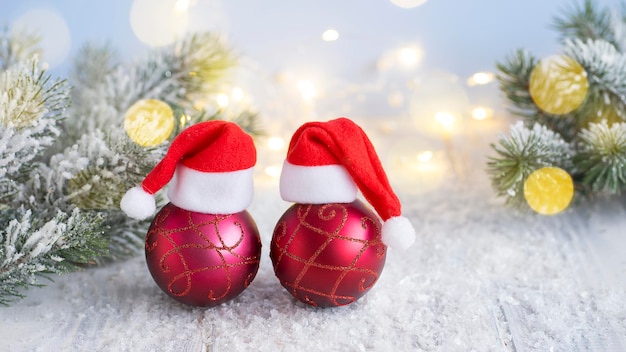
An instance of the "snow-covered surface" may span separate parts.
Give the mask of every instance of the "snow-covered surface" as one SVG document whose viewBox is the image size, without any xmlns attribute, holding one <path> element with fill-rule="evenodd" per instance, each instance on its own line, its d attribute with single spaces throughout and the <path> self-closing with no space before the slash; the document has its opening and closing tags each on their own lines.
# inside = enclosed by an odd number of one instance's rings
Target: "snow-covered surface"
<svg viewBox="0 0 626 352">
<path fill-rule="evenodd" d="M 289 205 L 280 199 L 277 184 L 266 182 L 258 187 L 250 211 L 256 220 L 263 239 L 263 254 L 259 273 L 249 288 L 235 300 L 215 308 L 204 309 L 187 307 L 170 299 L 153 283 L 142 255 L 124 262 L 59 277 L 47 287 L 28 290 L 28 298 L 0 310 L 0 350 L 15 351 L 405 351 L 427 350 L 448 351 L 572 351 L 577 350 L 626 351 L 626 198 L 599 199 L 575 205 L 563 214 L 551 217 L 517 214 L 495 197 L 484 171 L 484 156 L 464 163 L 427 192 L 417 192 L 409 182 L 397 188 L 406 215 L 417 228 L 417 241 L 407 252 L 389 250 L 386 267 L 376 286 L 360 300 L 350 306 L 330 309 L 314 309 L 294 300 L 274 276 L 269 258 L 269 242 L 275 222 Z"/>
</svg>

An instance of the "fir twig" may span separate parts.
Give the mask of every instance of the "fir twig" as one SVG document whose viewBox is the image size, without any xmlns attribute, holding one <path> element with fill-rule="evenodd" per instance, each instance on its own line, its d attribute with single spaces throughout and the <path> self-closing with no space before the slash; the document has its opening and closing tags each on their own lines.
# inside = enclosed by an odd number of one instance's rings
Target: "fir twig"
<svg viewBox="0 0 626 352">
<path fill-rule="evenodd" d="M 488 172 L 491 176 L 493 186 L 499 196 L 507 197 L 507 203 L 519 208 L 525 204 L 523 193 L 524 182 L 532 172 L 542 167 L 556 166 L 567 170 L 571 169 L 572 150 L 569 144 L 562 139 L 559 135 L 544 126 L 535 124 L 531 130 L 525 127 L 521 121 L 511 127 L 510 136 L 501 136 L 497 144 L 491 145 L 498 155 L 489 157 Z"/>
<path fill-rule="evenodd" d="M 0 31 L 0 71 L 4 71 L 8 69 L 24 62 L 36 56 L 40 56 L 41 52 L 39 46 L 41 39 L 40 35 L 23 30 L 16 30 L 10 31 L 9 27 L 5 26 Z"/>
<path fill-rule="evenodd" d="M 613 194 L 617 194 L 626 189 L 626 123 L 616 123 L 610 125 L 605 121 L 601 121 L 603 122 L 590 124 L 588 129 L 584 129 L 580 134 L 579 152 L 575 158 L 577 168 L 579 168 L 584 175 L 582 182 L 585 185 L 591 187 L 592 191 L 599 192 L 605 192 Z"/>
<path fill-rule="evenodd" d="M 0 91 L 4 92 L 0 97 L 0 125 L 5 125 L 0 132 L 0 166 L 0 179 L 15 174 L 26 165 L 37 157 L 54 142 L 60 133 L 59 122 L 63 118 L 63 113 L 69 104 L 69 87 L 64 80 L 52 80 L 50 76 L 38 67 L 37 59 L 32 59 L 22 65 L 16 66 L 0 74 Z"/>
<path fill-rule="evenodd" d="M 610 123 L 626 120 L 626 79 L 626 56 L 616 50 L 614 45 L 602 40 L 589 40 L 584 42 L 578 39 L 567 40 L 564 53 L 573 58 L 584 67 L 589 83 L 589 90 L 585 103 L 574 113 L 578 119 L 577 133 L 590 122 L 599 122 L 607 119 Z"/>
<path fill-rule="evenodd" d="M 600 40 L 608 42 L 615 46 L 619 46 L 620 43 L 616 40 L 611 11 L 607 8 L 599 9 L 595 1 L 591 0 L 586 0 L 580 5 L 573 4 L 563 11 L 563 15 L 555 18 L 553 27 L 559 32 L 561 41 L 564 42 L 575 38 L 583 41 L 592 40 Z"/>
<path fill-rule="evenodd" d="M 79 269 L 85 265 L 92 264 L 92 258 L 104 255 L 107 249 L 106 242 L 102 237 L 104 229 L 101 225 L 104 219 L 100 213 L 84 213 L 76 209 L 70 214 L 60 212 L 52 219 L 44 223 L 37 217 L 33 217 L 30 210 L 26 211 L 22 208 L 17 211 L 3 211 L 0 215 L 0 221 L 4 230 L 0 231 L 0 305 L 7 305 L 15 299 L 23 297 L 22 289 L 31 286 L 42 286 L 41 277 L 48 278 L 50 274 L 56 274 Z"/>
<path fill-rule="evenodd" d="M 533 55 L 526 51 L 519 49 L 512 55 L 506 57 L 504 62 L 497 63 L 498 72 L 497 77 L 501 90 L 505 95 L 509 103 L 509 109 L 513 114 L 521 117 L 530 123 L 538 123 L 547 127 L 552 130 L 558 131 L 565 140 L 569 141 L 573 139 L 576 133 L 576 119 L 569 116 L 554 116 L 543 111 L 535 104 L 529 91 L 531 73 L 538 61 Z"/>
</svg>

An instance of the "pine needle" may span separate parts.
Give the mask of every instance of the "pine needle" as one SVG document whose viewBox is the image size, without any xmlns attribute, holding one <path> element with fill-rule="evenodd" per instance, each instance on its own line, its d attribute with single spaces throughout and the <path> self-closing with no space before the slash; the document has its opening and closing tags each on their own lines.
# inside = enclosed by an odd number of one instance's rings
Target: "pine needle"
<svg viewBox="0 0 626 352">
<path fill-rule="evenodd" d="M 510 136 L 501 136 L 497 144 L 491 144 L 497 155 L 489 157 L 488 172 L 492 178 L 492 184 L 498 195 L 506 197 L 507 203 L 519 208 L 525 204 L 523 193 L 524 182 L 532 172 L 542 167 L 556 166 L 567 170 L 571 168 L 571 159 L 573 152 L 569 144 L 562 139 L 559 135 L 542 125 L 536 123 L 531 130 L 525 127 L 521 121 L 511 127 Z"/>
<path fill-rule="evenodd" d="M 605 121 L 601 121 L 603 122 L 590 124 L 588 129 L 584 129 L 580 135 L 579 154 L 576 156 L 577 166 L 584 173 L 583 184 L 590 186 L 593 191 L 598 192 L 606 192 L 612 194 L 619 194 L 622 190 L 626 190 L 626 123 L 615 123 L 610 125 Z"/>
</svg>

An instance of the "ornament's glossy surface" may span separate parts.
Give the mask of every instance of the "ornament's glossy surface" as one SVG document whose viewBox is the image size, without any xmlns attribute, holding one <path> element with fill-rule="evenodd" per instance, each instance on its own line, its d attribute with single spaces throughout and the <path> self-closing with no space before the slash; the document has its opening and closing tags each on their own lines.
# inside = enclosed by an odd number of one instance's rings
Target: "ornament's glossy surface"
<svg viewBox="0 0 626 352">
<path fill-rule="evenodd" d="M 295 204 L 286 211 L 277 223 L 273 235 L 270 254 L 276 275 L 284 287 L 295 297 L 305 303 L 315 306 L 326 307 L 347 305 L 355 301 L 373 287 L 382 272 L 386 256 L 386 247 L 381 241 L 380 231 L 381 225 L 376 215 L 358 200 L 352 203 L 336 203 L 319 205 L 303 204 Z"/>
<path fill-rule="evenodd" d="M 253 280 L 258 270 L 261 251 L 261 242 L 256 224 L 247 211 L 226 215 L 205 214 L 183 210 L 170 203 L 158 213 L 152 223 L 146 238 L 145 254 L 148 267 L 155 281 L 162 290 L 178 301 L 193 306 L 214 306 L 227 301 L 239 295 Z"/>
</svg>

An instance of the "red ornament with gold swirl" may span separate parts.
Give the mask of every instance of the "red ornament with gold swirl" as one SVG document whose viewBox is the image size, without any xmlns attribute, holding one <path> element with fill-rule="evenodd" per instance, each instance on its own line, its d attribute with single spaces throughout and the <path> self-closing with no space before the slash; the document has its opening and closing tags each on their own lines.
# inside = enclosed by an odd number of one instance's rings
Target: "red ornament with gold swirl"
<svg viewBox="0 0 626 352">
<path fill-rule="evenodd" d="M 232 299 L 239 295 L 253 280 L 258 270 L 261 252 L 261 242 L 257 227 L 249 213 L 245 210 L 235 214 L 222 215 L 198 213 L 182 209 L 170 203 L 163 208 L 155 217 L 149 229 L 146 239 L 145 254 L 149 270 L 158 286 L 166 293 L 176 300 L 187 305 L 205 307 L 214 306 Z"/>
<path fill-rule="evenodd" d="M 360 201 L 349 203 L 334 203 L 317 205 L 311 204 L 294 204 L 282 215 L 275 228 L 271 244 L 270 256 L 273 263 L 275 273 L 283 286 L 297 299 L 312 306 L 329 307 L 347 305 L 355 301 L 369 291 L 377 281 L 383 269 L 386 257 L 386 247 L 381 241 L 381 224 L 376 215 Z"/>
</svg>

